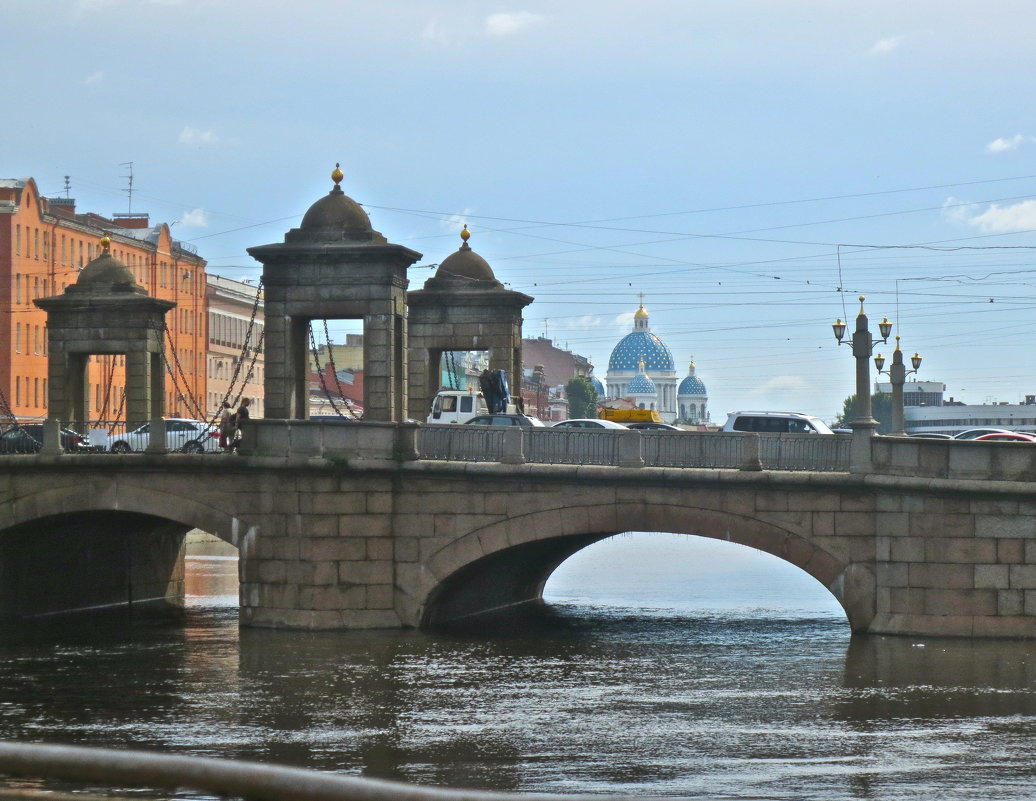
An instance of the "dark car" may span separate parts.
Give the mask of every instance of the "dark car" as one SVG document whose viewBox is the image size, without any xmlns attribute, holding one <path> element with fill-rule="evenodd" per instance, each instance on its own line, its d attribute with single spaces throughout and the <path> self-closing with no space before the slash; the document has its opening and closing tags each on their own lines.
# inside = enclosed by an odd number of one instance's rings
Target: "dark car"
<svg viewBox="0 0 1036 801">
<path fill-rule="evenodd" d="M 11 428 L 0 434 L 0 453 L 7 454 L 26 454 L 37 453 L 41 450 L 43 443 L 43 424 L 23 424 Z M 86 443 L 80 435 L 68 429 L 62 428 L 60 432 L 61 447 L 68 451 L 74 451 L 85 447 Z"/>
<path fill-rule="evenodd" d="M 543 423 L 539 419 L 520 414 L 508 414 L 500 413 L 498 414 L 489 414 L 479 415 L 466 421 L 465 425 L 516 426 L 543 427 Z"/>
</svg>

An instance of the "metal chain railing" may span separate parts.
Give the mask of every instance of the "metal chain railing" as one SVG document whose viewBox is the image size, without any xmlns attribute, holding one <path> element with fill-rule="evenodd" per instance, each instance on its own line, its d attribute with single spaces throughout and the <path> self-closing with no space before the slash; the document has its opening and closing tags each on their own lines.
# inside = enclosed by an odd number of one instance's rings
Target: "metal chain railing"
<svg viewBox="0 0 1036 801">
<path fill-rule="evenodd" d="M 326 344 L 328 351 L 328 364 L 331 369 L 339 396 L 342 398 L 347 410 L 354 419 L 360 419 L 349 401 L 345 396 L 345 392 L 340 382 L 336 365 L 334 359 L 334 355 L 328 327 L 328 322 L 324 318 L 323 323 Z"/>
<path fill-rule="evenodd" d="M 328 401 L 333 411 L 340 417 L 346 417 L 336 403 L 328 388 L 324 373 L 325 371 L 321 369 L 318 349 L 312 324 L 310 322 L 309 329 L 310 346 L 313 357 L 315 370 L 319 377 L 321 386 Z"/>
<path fill-rule="evenodd" d="M 263 284 L 261 276 L 256 287 L 256 296 L 254 300 L 240 355 L 235 361 L 235 367 L 226 392 L 220 404 L 229 402 L 234 393 L 241 369 L 248 355 L 257 315 L 263 292 Z M 240 389 L 230 405 L 236 408 L 240 403 L 245 385 L 261 350 L 265 333 L 265 325 L 260 331 L 248 370 Z M 219 417 L 220 412 L 217 407 L 213 420 Z"/>
</svg>

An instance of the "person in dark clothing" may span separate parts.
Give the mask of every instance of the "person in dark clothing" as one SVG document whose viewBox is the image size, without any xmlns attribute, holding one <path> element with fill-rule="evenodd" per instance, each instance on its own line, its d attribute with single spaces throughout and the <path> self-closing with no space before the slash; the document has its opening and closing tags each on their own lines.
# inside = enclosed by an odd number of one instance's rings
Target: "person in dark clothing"
<svg viewBox="0 0 1036 801">
<path fill-rule="evenodd" d="M 233 418 L 235 430 L 234 437 L 233 446 L 235 450 L 240 447 L 242 439 L 242 423 L 250 418 L 249 408 L 250 402 L 250 398 L 244 398 L 242 401 Z"/>
</svg>

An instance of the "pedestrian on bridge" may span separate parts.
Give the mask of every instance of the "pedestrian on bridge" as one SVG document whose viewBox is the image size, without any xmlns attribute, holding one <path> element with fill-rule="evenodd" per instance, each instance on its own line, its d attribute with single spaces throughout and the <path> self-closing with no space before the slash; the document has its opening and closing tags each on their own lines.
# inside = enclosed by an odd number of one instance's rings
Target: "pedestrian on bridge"
<svg viewBox="0 0 1036 801">
<path fill-rule="evenodd" d="M 250 402 L 250 398 L 244 398 L 233 417 L 235 431 L 233 437 L 232 446 L 235 451 L 240 447 L 243 436 L 242 431 L 242 424 L 250 418 L 249 408 Z"/>
<path fill-rule="evenodd" d="M 229 401 L 223 400 L 220 412 L 219 433 L 219 443 L 222 450 L 227 451 L 231 448 L 235 427 Z"/>
</svg>

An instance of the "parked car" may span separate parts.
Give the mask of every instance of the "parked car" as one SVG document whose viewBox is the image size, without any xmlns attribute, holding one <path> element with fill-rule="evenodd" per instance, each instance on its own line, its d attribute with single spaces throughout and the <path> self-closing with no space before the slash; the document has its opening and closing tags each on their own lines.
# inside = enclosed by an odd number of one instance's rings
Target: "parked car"
<svg viewBox="0 0 1036 801">
<path fill-rule="evenodd" d="M 1036 436 L 1020 432 L 1002 432 L 986 434 L 976 437 L 973 441 L 978 442 L 983 441 L 1014 442 L 1036 442 Z"/>
<path fill-rule="evenodd" d="M 829 435 L 835 433 L 822 420 L 813 416 L 794 412 L 740 411 L 727 414 L 728 418 L 721 431 L 727 432 L 788 433 L 809 433 Z"/>
<path fill-rule="evenodd" d="M 523 414 L 501 414 L 485 414 L 476 416 L 466 421 L 466 425 L 512 426 L 533 427 L 544 427 L 543 422 L 537 418 L 528 416 Z"/>
<path fill-rule="evenodd" d="M 917 438 L 936 439 L 944 439 L 948 440 L 954 438 L 950 435 L 937 432 L 920 432 L 916 433 L 908 434 L 909 437 Z"/>
<path fill-rule="evenodd" d="M 669 424 L 654 422 L 631 422 L 624 425 L 629 429 L 642 430 L 680 431 L 678 427 Z"/>
<path fill-rule="evenodd" d="M 43 442 L 43 424 L 23 424 L 11 428 L 0 435 L 0 453 L 9 454 L 16 454 L 37 453 L 41 450 Z M 61 428 L 60 433 L 61 446 L 68 452 L 74 452 L 78 450 L 89 450 L 83 437 L 67 428 Z"/>
<path fill-rule="evenodd" d="M 986 434 L 1009 433 L 1013 433 L 1008 430 L 999 428 L 973 428 L 961 432 L 957 434 L 953 435 L 953 439 L 960 440 L 972 440 L 977 438 Z"/>
<path fill-rule="evenodd" d="M 182 418 L 167 418 L 165 422 L 166 426 L 166 446 L 168 450 L 189 453 L 220 452 L 218 427 L 204 421 Z M 114 453 L 126 453 L 145 450 L 148 446 L 150 435 L 150 423 L 146 423 L 132 431 L 123 433 L 111 434 L 107 437 L 106 449 Z"/>
<path fill-rule="evenodd" d="M 551 427 L 556 428 L 591 429 L 599 428 L 627 430 L 627 426 L 617 422 L 601 419 L 570 419 L 556 423 Z"/>
</svg>

